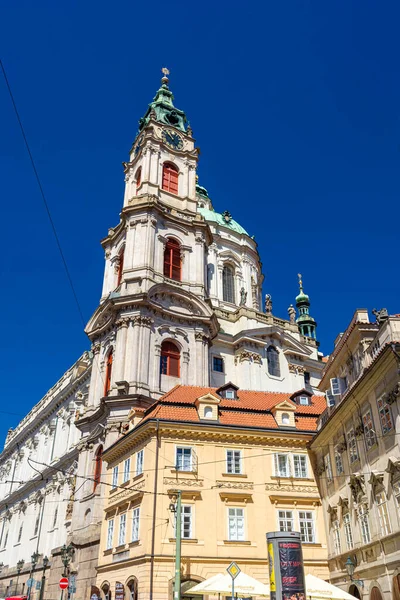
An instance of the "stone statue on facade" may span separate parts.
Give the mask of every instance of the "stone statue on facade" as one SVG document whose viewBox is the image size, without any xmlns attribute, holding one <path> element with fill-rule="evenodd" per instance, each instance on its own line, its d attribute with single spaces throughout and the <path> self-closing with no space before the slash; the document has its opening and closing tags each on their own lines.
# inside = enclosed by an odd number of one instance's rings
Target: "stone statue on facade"
<svg viewBox="0 0 400 600">
<path fill-rule="evenodd" d="M 269 315 L 273 314 L 272 313 L 272 299 L 271 294 L 266 294 L 265 297 L 265 313 Z"/>
<path fill-rule="evenodd" d="M 247 292 L 246 292 L 244 287 L 242 287 L 240 291 L 240 306 L 244 306 L 246 304 L 247 298 Z"/>
<path fill-rule="evenodd" d="M 290 323 L 295 323 L 296 314 L 296 310 L 293 306 L 292 304 L 291 304 L 288 309 L 288 311 Z"/>
<path fill-rule="evenodd" d="M 376 318 L 376 322 L 380 325 L 386 320 L 389 318 L 388 312 L 386 308 L 383 308 L 379 310 L 375 309 L 372 310 L 372 314 L 374 314 Z"/>
</svg>

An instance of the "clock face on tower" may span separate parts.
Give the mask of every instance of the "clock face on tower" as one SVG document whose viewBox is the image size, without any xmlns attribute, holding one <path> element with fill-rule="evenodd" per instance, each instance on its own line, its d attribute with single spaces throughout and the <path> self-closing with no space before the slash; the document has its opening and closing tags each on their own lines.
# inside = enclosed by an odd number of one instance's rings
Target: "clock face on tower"
<svg viewBox="0 0 400 600">
<path fill-rule="evenodd" d="M 181 150 L 183 147 L 183 139 L 175 131 L 164 129 L 162 135 L 163 141 L 169 146 L 177 150 Z"/>
</svg>

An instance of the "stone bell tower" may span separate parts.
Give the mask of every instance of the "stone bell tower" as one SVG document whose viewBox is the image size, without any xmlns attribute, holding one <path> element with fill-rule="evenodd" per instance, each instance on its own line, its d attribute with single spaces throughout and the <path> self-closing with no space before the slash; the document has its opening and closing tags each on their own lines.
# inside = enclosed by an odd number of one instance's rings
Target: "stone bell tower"
<svg viewBox="0 0 400 600">
<path fill-rule="evenodd" d="M 105 403 L 126 407 L 135 402 L 150 403 L 178 383 L 208 385 L 208 343 L 216 335 L 218 324 L 206 298 L 206 248 L 212 243 L 210 230 L 203 217 L 197 212 L 196 189 L 196 169 L 198 153 L 185 113 L 174 106 L 172 93 L 169 88 L 168 71 L 164 68 L 161 86 L 139 122 L 139 129 L 130 152 L 130 161 L 123 163 L 126 183 L 123 207 L 118 225 L 110 230 L 102 245 L 105 251 L 105 273 L 100 303 L 86 329 L 91 340 L 98 367 L 93 370 L 89 403 L 93 408 L 103 399 Z"/>
</svg>

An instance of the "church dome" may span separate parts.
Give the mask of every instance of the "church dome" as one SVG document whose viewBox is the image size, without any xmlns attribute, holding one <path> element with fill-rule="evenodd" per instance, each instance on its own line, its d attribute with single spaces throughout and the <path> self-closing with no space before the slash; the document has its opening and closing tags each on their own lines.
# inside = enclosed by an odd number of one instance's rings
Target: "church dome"
<svg viewBox="0 0 400 600">
<path fill-rule="evenodd" d="M 233 219 L 228 210 L 222 214 L 204 207 L 199 207 L 198 212 L 203 216 L 206 221 L 216 223 L 221 226 L 226 227 L 233 230 L 240 234 L 248 235 L 247 231 L 237 222 Z"/>
<path fill-rule="evenodd" d="M 309 296 L 302 291 L 301 291 L 299 295 L 297 296 L 296 297 L 296 304 L 302 303 L 305 302 L 310 303 Z"/>
</svg>

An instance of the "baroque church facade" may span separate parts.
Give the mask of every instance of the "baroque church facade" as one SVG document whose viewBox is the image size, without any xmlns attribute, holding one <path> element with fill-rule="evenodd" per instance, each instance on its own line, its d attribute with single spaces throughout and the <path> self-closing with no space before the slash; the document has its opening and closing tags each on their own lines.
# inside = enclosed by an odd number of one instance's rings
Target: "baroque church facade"
<svg viewBox="0 0 400 600">
<path fill-rule="evenodd" d="M 316 338 L 316 323 L 309 313 L 310 302 L 300 278 L 300 292 L 296 299 L 297 310 L 290 305 L 288 320 L 274 317 L 270 296 L 262 297 L 263 276 L 256 242 L 228 211 L 217 213 L 206 189 L 198 184 L 196 173 L 199 152 L 185 113 L 175 106 L 165 73 L 160 87 L 139 124 L 139 130 L 130 152 L 129 162 L 124 163 L 125 193 L 119 222 L 101 242 L 105 253 L 105 268 L 101 301 L 85 329 L 93 347 L 87 357 L 85 389 L 79 395 L 73 388 L 69 444 L 74 459 L 68 481 L 72 481 L 67 503 L 60 503 L 60 535 L 52 548 L 37 546 L 38 553 L 56 555 L 64 541 L 72 544 L 74 552 L 69 568 L 76 576 L 78 596 L 87 599 L 96 576 L 105 487 L 101 454 L 127 432 L 134 411 L 144 411 L 177 385 L 220 388 L 230 382 L 244 390 L 280 392 L 293 395 L 301 391 L 308 397 L 319 393 L 316 389 L 324 366 Z M 0 471 L 6 465 L 9 456 L 28 443 L 31 433 L 37 430 L 40 439 L 44 417 L 44 404 L 39 403 L 33 410 L 31 431 L 20 437 L 17 447 L 10 439 L 0 457 Z M 2 577 L 10 579 L 15 575 L 16 559 L 25 561 L 22 573 L 32 574 L 29 550 L 22 548 L 6 555 Z M 4 523 L 9 510 L 15 511 L 21 496 L 16 482 L 17 494 L 5 493 L 0 502 L 0 517 Z M 53 456 L 43 454 L 41 461 L 51 476 L 66 472 L 63 466 L 56 470 Z M 32 470 L 25 475 L 31 497 L 43 483 Z M 15 544 L 19 533 L 8 536 L 5 548 Z M 63 567 L 59 560 L 59 572 L 54 571 L 55 582 Z"/>
</svg>

